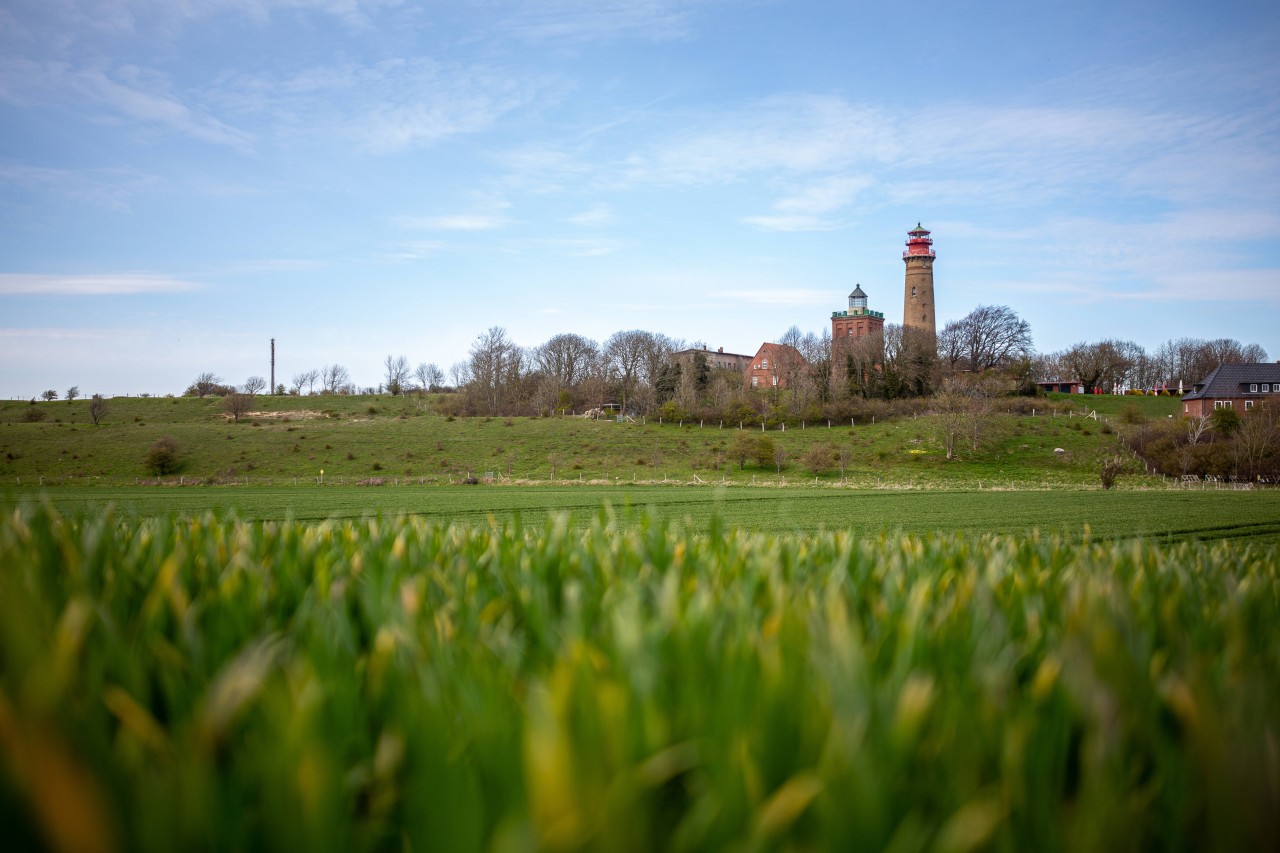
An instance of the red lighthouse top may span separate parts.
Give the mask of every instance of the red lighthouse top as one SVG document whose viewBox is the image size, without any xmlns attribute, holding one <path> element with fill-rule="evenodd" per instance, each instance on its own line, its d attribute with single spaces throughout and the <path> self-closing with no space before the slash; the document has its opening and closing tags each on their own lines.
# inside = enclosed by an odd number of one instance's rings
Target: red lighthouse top
<svg viewBox="0 0 1280 853">
<path fill-rule="evenodd" d="M 912 256 L 937 257 L 931 247 L 933 240 L 928 236 L 931 232 L 923 228 L 919 222 L 915 229 L 910 230 L 908 234 L 910 239 L 906 242 L 907 250 L 903 254 L 904 260 Z"/>
</svg>

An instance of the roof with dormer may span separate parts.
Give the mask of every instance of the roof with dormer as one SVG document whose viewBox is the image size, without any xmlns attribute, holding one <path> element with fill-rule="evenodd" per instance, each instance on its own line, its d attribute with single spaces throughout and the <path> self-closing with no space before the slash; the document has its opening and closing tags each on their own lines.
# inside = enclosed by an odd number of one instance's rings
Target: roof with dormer
<svg viewBox="0 0 1280 853">
<path fill-rule="evenodd" d="M 1243 395 L 1250 384 L 1263 383 L 1275 384 L 1280 382 L 1280 363 L 1265 363 L 1222 364 L 1200 382 L 1196 383 L 1191 391 L 1183 395 L 1184 400 L 1238 397 Z"/>
</svg>

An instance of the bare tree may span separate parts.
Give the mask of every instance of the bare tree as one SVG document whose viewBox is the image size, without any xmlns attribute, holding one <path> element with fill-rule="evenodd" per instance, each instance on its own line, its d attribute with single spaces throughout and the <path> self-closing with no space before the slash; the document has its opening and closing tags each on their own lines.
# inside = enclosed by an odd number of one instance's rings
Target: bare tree
<svg viewBox="0 0 1280 853">
<path fill-rule="evenodd" d="M 949 370 L 954 371 L 960 367 L 965 355 L 965 324 L 963 320 L 955 320 L 947 322 L 937 336 L 937 351 L 939 359 Z"/>
<path fill-rule="evenodd" d="M 535 350 L 532 359 L 538 370 L 551 377 L 560 388 L 572 388 L 585 379 L 591 364 L 599 356 L 599 346 L 593 341 L 579 335 L 569 333 L 554 336 Z"/>
<path fill-rule="evenodd" d="M 405 389 L 408 383 L 410 372 L 408 361 L 404 355 L 396 357 L 389 354 L 384 358 L 384 367 L 385 385 L 388 392 L 394 396 L 400 395 Z"/>
<path fill-rule="evenodd" d="M 217 393 L 221 386 L 222 379 L 212 372 L 203 372 L 197 376 L 192 386 L 195 394 L 200 397 L 205 397 Z"/>
<path fill-rule="evenodd" d="M 255 375 L 248 378 L 242 386 L 243 393 L 251 398 L 259 393 L 267 387 L 267 380 L 260 376 Z"/>
<path fill-rule="evenodd" d="M 1211 417 L 1207 414 L 1203 414 L 1198 416 L 1187 418 L 1187 424 L 1188 432 L 1187 436 L 1189 444 L 1193 446 L 1198 444 L 1203 435 L 1211 428 Z"/>
<path fill-rule="evenodd" d="M 350 374 L 344 366 L 335 363 L 322 368 L 320 372 L 320 379 L 323 392 L 329 394 L 338 394 L 350 383 Z"/>
<path fill-rule="evenodd" d="M 42 392 L 41 396 L 44 400 L 48 401 L 52 401 L 58 399 L 58 393 L 54 390 L 50 389 Z"/>
<path fill-rule="evenodd" d="M 313 393 L 315 383 L 319 378 L 319 371 L 315 369 L 311 369 L 297 373 L 293 376 L 292 385 L 293 393 L 300 394 L 303 387 L 308 388 L 308 394 Z"/>
<path fill-rule="evenodd" d="M 233 420 L 238 422 L 241 417 L 252 410 L 253 400 L 253 396 L 249 394 L 236 392 L 228 395 L 223 399 L 223 410 L 233 418 Z"/>
<path fill-rule="evenodd" d="M 966 431 L 969 414 L 968 402 L 963 381 L 956 377 L 948 377 L 943 380 L 939 390 L 932 399 L 932 407 L 946 459 L 950 461 L 954 459 L 960 438 Z"/>
<path fill-rule="evenodd" d="M 107 402 L 101 395 L 94 393 L 90 400 L 88 409 L 91 420 L 94 425 L 98 426 L 105 415 L 107 411 Z"/>
<path fill-rule="evenodd" d="M 415 371 L 414 376 L 418 381 L 420 390 L 425 393 L 439 390 L 444 381 L 444 373 L 435 363 L 420 363 Z"/>
<path fill-rule="evenodd" d="M 470 369 L 467 361 L 460 361 L 454 363 L 450 368 L 449 373 L 454 389 L 460 389 L 470 381 Z"/>
<path fill-rule="evenodd" d="M 74 385 L 67 389 L 65 396 L 68 401 L 73 401 L 80 396 L 80 390 L 78 386 Z"/>
<path fill-rule="evenodd" d="M 1222 338 L 1209 341 L 1192 338 L 1181 338 L 1165 342 L 1155 351 L 1153 371 L 1158 381 L 1172 386 L 1180 382 L 1188 387 L 1202 380 L 1219 365 L 1234 363 L 1258 363 L 1268 361 L 1267 351 L 1258 344 L 1243 344 L 1232 339 Z"/>
<path fill-rule="evenodd" d="M 623 410 L 627 410 L 628 401 L 633 395 L 641 379 L 649 333 L 641 330 L 617 331 L 604 344 L 604 356 L 613 377 L 619 388 Z"/>
<path fill-rule="evenodd" d="M 522 351 L 508 337 L 505 328 L 494 326 L 477 337 L 470 350 L 467 390 L 475 408 L 490 415 L 500 414 L 512 393 L 515 383 L 519 379 L 522 361 Z"/>
<path fill-rule="evenodd" d="M 1242 467 L 1246 476 L 1252 478 L 1256 476 L 1263 461 L 1277 445 L 1280 435 L 1273 410 L 1268 407 L 1257 407 L 1249 412 L 1242 420 L 1242 424 L 1233 438 L 1233 452 L 1238 467 Z"/>
<path fill-rule="evenodd" d="M 1078 343 L 1064 352 L 1060 356 L 1062 363 L 1085 388 L 1088 393 L 1097 388 L 1102 388 L 1120 380 L 1128 370 L 1129 364 L 1122 347 L 1113 341 L 1106 340 L 1095 343 Z"/>
<path fill-rule="evenodd" d="M 845 478 L 848 465 L 852 462 L 854 455 L 853 448 L 847 445 L 841 445 L 838 449 L 837 455 L 842 481 Z"/>
<path fill-rule="evenodd" d="M 959 365 L 975 373 L 1005 365 L 1016 359 L 1028 356 L 1032 350 L 1030 325 L 1007 306 L 991 306 L 979 305 L 962 319 L 945 325 L 937 344 L 940 356 L 954 368 Z"/>
</svg>

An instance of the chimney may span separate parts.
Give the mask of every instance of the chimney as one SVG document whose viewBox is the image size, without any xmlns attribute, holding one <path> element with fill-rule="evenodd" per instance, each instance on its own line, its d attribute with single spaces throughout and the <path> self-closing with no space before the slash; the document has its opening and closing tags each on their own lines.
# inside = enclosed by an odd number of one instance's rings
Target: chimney
<svg viewBox="0 0 1280 853">
<path fill-rule="evenodd" d="M 718 353 L 722 353 L 724 352 L 724 348 L 723 347 L 719 347 L 718 349 Z"/>
</svg>

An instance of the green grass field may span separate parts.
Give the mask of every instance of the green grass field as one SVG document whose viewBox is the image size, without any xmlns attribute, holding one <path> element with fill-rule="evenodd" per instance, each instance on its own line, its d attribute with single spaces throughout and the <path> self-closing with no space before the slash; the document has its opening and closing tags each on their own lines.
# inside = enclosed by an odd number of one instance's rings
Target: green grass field
<svg viewBox="0 0 1280 853">
<path fill-rule="evenodd" d="M 1267 849 L 1280 831 L 1280 631 L 1280 550 L 1276 546 L 1081 542 L 1048 536 L 691 533 L 661 520 L 620 527 L 605 513 L 580 530 L 551 523 L 449 525 L 411 518 L 300 522 L 69 518 L 29 507 L 7 512 L 0 530 L 0 819 L 12 849 L 173 851 L 188 849 L 425 850 L 753 850 L 1038 851 Z"/>
<path fill-rule="evenodd" d="M 132 485 L 150 477 L 143 460 L 154 441 L 167 435 L 177 443 L 183 479 L 279 485 L 301 478 L 350 483 L 375 478 L 433 483 L 455 482 L 471 474 L 531 482 L 575 480 L 600 482 L 740 482 L 785 477 L 788 483 L 816 478 L 800 461 L 815 444 L 850 454 L 844 479 L 869 488 L 885 483 L 953 487 L 999 484 L 1028 487 L 1093 485 L 1098 482 L 1098 460 L 1115 446 L 1115 431 L 1126 427 L 1120 413 L 1129 406 L 1146 418 L 1174 414 L 1178 402 L 1171 398 L 1059 398 L 1037 402 L 1037 416 L 994 416 L 984 425 L 978 450 L 962 442 L 960 460 L 946 461 L 933 417 L 918 417 L 855 425 L 818 423 L 766 434 L 785 450 L 784 470 L 749 462 L 742 468 L 727 453 L 740 433 L 735 424 L 636 424 L 566 418 L 443 418 L 420 398 L 362 397 L 261 397 L 256 412 L 237 423 L 227 421 L 216 398 L 114 398 L 100 427 L 89 424 L 87 401 L 36 403 L 44 421 L 24 422 L 31 405 L 21 402 L 0 402 L 0 484 Z M 841 481 L 841 473 L 835 465 L 815 479 L 820 483 Z M 1084 411 L 1097 411 L 1106 422 L 1081 417 Z"/>
<path fill-rule="evenodd" d="M 1265 849 L 1280 831 L 1280 631 L 1280 491 L 1171 490 L 1160 479 L 1130 472 L 1116 491 L 1098 489 L 1097 462 L 1131 421 L 1176 413 L 1170 398 L 1055 400 L 1056 411 L 996 418 L 981 449 L 944 461 L 931 418 L 769 432 L 792 460 L 782 473 L 722 458 L 739 430 L 557 419 L 444 419 L 410 398 L 286 398 L 241 424 L 225 423 L 214 400 L 116 400 L 103 427 L 87 426 L 80 402 L 43 404 L 44 422 L 24 422 L 27 404 L 0 404 L 0 822 L 15 849 L 168 851 L 178 849 L 438 850 L 976 850 Z M 182 485 L 149 484 L 140 459 L 160 435 L 173 436 L 183 453 Z M 855 450 L 847 475 L 806 473 L 793 461 L 820 442 Z M 473 486 L 446 483 L 490 471 L 495 479 Z"/>
<path fill-rule="evenodd" d="M 394 487 L 185 487 L 47 488 L 0 493 L 5 504 L 45 499 L 65 515 L 96 515 L 110 508 L 127 517 L 198 516 L 208 512 L 233 513 L 244 520 L 316 520 L 406 515 L 442 522 L 484 523 L 488 518 L 541 523 L 554 514 L 570 512 L 579 526 L 589 524 L 602 505 L 612 506 L 628 526 L 651 514 L 705 532 L 713 525 L 770 533 L 844 530 L 863 537 L 896 532 L 916 534 L 939 532 L 1028 534 L 1034 531 L 1077 539 L 1142 537 L 1162 541 L 1220 538 L 1280 542 L 1280 493 L 1273 491 L 966 491 L 898 490 L 858 491 L 834 488 L 718 487 L 582 487 L 572 486 L 512 487 L 490 486 L 419 487 L 415 485 Z"/>
</svg>

